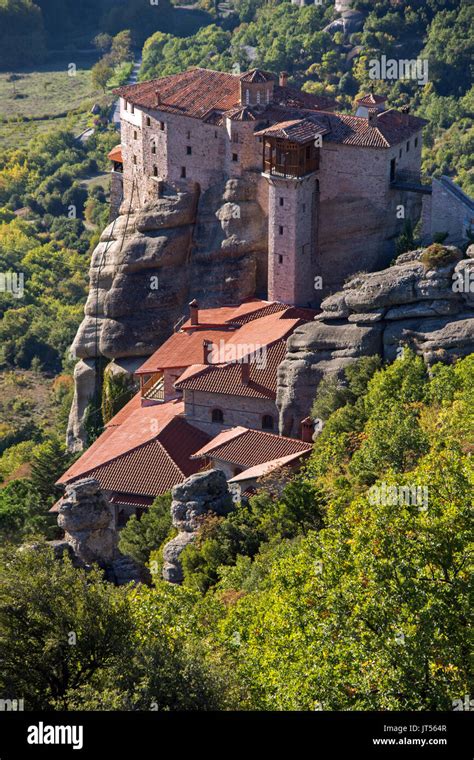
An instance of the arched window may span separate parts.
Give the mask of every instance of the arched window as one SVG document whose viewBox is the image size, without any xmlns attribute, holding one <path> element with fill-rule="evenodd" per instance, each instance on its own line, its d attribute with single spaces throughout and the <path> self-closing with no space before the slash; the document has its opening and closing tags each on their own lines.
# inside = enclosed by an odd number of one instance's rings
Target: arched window
<svg viewBox="0 0 474 760">
<path fill-rule="evenodd" d="M 260 91 L 258 90 L 256 95 L 257 99 L 257 104 L 260 104 L 261 100 L 261 98 Z"/>
<path fill-rule="evenodd" d="M 249 104 L 250 100 L 250 94 L 249 89 L 246 89 L 245 94 L 245 100 L 247 105 Z"/>
<path fill-rule="evenodd" d="M 212 410 L 212 422 L 215 423 L 223 423 L 224 421 L 224 417 L 223 413 L 221 409 L 216 408 Z"/>
<path fill-rule="evenodd" d="M 263 415 L 262 418 L 262 429 L 267 430 L 273 430 L 274 426 L 274 421 L 272 416 L 270 415 Z"/>
</svg>

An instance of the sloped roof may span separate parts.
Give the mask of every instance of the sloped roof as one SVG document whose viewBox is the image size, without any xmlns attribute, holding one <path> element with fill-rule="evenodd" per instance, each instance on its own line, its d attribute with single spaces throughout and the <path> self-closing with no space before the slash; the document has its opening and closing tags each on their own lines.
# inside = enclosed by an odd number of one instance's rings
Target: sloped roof
<svg viewBox="0 0 474 760">
<path fill-rule="evenodd" d="M 413 134 L 419 132 L 427 122 L 423 119 L 393 110 L 389 110 L 378 114 L 375 126 L 369 125 L 367 118 L 348 114 L 322 113 L 318 117 L 322 124 L 326 124 L 330 128 L 324 138 L 325 142 L 332 142 L 363 147 L 380 148 L 388 148 L 403 142 Z"/>
<path fill-rule="evenodd" d="M 286 351 L 286 340 L 279 340 L 267 348 L 265 366 L 261 368 L 254 362 L 250 363 L 249 370 L 249 379 L 247 383 L 242 383 L 242 365 L 237 363 L 222 365 L 200 365 L 188 369 L 186 374 L 181 376 L 174 386 L 180 390 L 196 390 L 214 393 L 254 398 L 276 399 L 277 381 L 277 368 L 284 358 Z"/>
<path fill-rule="evenodd" d="M 122 154 L 122 147 L 120 144 L 116 146 L 108 153 L 108 158 L 112 161 L 123 163 Z"/>
<path fill-rule="evenodd" d="M 323 124 L 315 117 L 307 117 L 307 118 L 291 120 L 277 123 L 270 127 L 255 133 L 257 136 L 262 135 L 277 138 L 287 139 L 294 142 L 303 143 L 311 141 L 318 135 L 324 135 L 329 131 L 329 127 Z"/>
<path fill-rule="evenodd" d="M 236 427 L 217 436 L 195 453 L 192 458 L 206 457 L 220 460 L 244 467 L 252 467 L 268 461 L 300 452 L 311 451 L 312 445 L 303 441 L 276 435 L 271 433 L 240 427 Z"/>
<path fill-rule="evenodd" d="M 387 100 L 387 97 L 383 95 L 379 95 L 372 93 L 368 93 L 359 98 L 355 100 L 356 104 L 363 106 L 371 106 L 383 103 Z"/>
<path fill-rule="evenodd" d="M 259 347 L 266 346 L 290 334 L 301 321 L 300 317 L 290 318 L 285 318 L 285 312 L 280 310 L 246 322 L 236 329 L 221 329 L 224 325 L 219 325 L 214 329 L 196 329 L 192 331 L 186 330 L 175 333 L 136 371 L 138 375 L 148 374 L 171 368 L 188 367 L 195 364 L 203 364 L 203 341 L 207 340 L 219 348 L 229 345 L 234 349 L 231 360 L 235 360 L 254 351 L 248 346 Z M 227 363 L 230 358 L 223 357 L 221 361 L 211 356 L 212 363 Z M 231 324 L 234 315 L 228 319 Z"/>
<path fill-rule="evenodd" d="M 224 113 L 241 106 L 240 99 L 240 88 L 241 76 L 224 72 L 195 67 L 184 72 L 135 84 L 122 86 L 113 91 L 117 94 L 138 107 L 153 109 L 157 108 L 162 112 L 176 113 L 217 123 L 219 119 L 219 112 Z M 274 85 L 273 96 L 275 101 L 289 108 L 301 108 L 315 110 L 335 107 L 335 101 L 330 98 L 302 92 L 295 88 Z M 160 105 L 156 106 L 156 92 L 160 95 Z"/>
<path fill-rule="evenodd" d="M 237 483 L 244 482 L 248 480 L 255 479 L 263 476 L 282 467 L 298 461 L 302 457 L 309 455 L 309 451 L 298 452 L 253 466 L 233 477 L 227 482 L 232 483 Z"/>
<path fill-rule="evenodd" d="M 97 479 L 102 489 L 129 496 L 154 497 L 165 492 L 188 476 L 200 470 L 201 464 L 190 458 L 191 454 L 210 440 L 210 436 L 192 425 L 182 416 L 184 405 L 180 402 L 173 401 L 167 403 L 141 407 L 131 412 L 119 426 L 109 427 L 85 453 L 81 458 L 70 467 L 58 482 L 63 484 L 72 482 L 83 477 L 91 477 Z"/>
<path fill-rule="evenodd" d="M 248 71 L 241 75 L 240 76 L 240 80 L 244 82 L 255 83 L 263 83 L 269 81 L 274 81 L 275 79 L 274 75 L 269 72 L 254 68 L 254 69 Z"/>
</svg>

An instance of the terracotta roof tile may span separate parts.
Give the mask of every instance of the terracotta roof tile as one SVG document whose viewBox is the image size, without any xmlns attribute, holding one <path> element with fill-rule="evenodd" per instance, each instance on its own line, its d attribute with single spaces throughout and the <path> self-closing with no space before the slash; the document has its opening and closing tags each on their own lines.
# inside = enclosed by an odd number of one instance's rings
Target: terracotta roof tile
<svg viewBox="0 0 474 760">
<path fill-rule="evenodd" d="M 232 395 L 243 397 L 276 399 L 277 379 L 277 368 L 284 358 L 286 351 L 286 340 L 280 340 L 267 348 L 265 366 L 261 368 L 253 361 L 249 367 L 249 379 L 247 383 L 242 382 L 242 365 L 238 363 L 223 365 L 198 365 L 197 367 L 188 369 L 186 376 L 182 375 L 174 386 L 180 390 L 198 390 L 213 393 Z"/>
<path fill-rule="evenodd" d="M 383 103 L 387 100 L 387 96 L 379 95 L 373 93 L 369 93 L 355 100 L 356 104 L 363 106 L 371 106 Z"/>
<path fill-rule="evenodd" d="M 261 477 L 277 469 L 298 461 L 300 458 L 308 456 L 310 452 L 309 451 L 298 452 L 259 464 L 245 470 L 229 480 L 230 483 L 236 483 L 243 482 L 247 480 Z"/>
<path fill-rule="evenodd" d="M 226 439 L 222 433 L 194 454 L 192 458 L 205 457 L 221 460 L 244 467 L 252 467 L 290 454 L 312 450 L 312 445 L 299 440 L 284 437 L 261 431 L 248 429 L 239 427 L 227 432 Z"/>
<path fill-rule="evenodd" d="M 140 83 L 120 87 L 113 91 L 138 107 L 153 109 L 157 108 L 162 112 L 176 113 L 216 123 L 219 118 L 219 112 L 225 112 L 240 107 L 240 76 L 201 68 L 194 68 L 184 72 Z M 315 110 L 323 110 L 335 107 L 335 101 L 329 98 L 305 93 L 293 88 L 274 85 L 274 100 L 289 109 L 300 108 Z M 160 96 L 160 105 L 156 106 L 156 91 Z"/>
<path fill-rule="evenodd" d="M 323 141 L 363 147 L 384 148 L 394 146 L 407 139 L 413 134 L 421 130 L 427 122 L 420 118 L 403 114 L 393 110 L 389 110 L 378 114 L 376 125 L 369 125 L 367 118 L 348 114 L 320 113 L 319 118 L 322 124 L 328 124 L 329 130 Z"/>
<path fill-rule="evenodd" d="M 255 133 L 257 136 L 262 135 L 271 137 L 291 140 L 292 142 L 305 143 L 315 139 L 316 135 L 324 135 L 329 131 L 329 127 L 325 125 L 316 117 L 309 116 L 305 118 L 287 121 L 277 123 L 270 127 Z"/>
<path fill-rule="evenodd" d="M 207 330 L 197 330 L 192 332 L 182 331 L 173 334 L 162 345 L 137 371 L 136 375 L 148 374 L 160 371 L 164 369 L 186 367 L 192 364 L 200 363 L 203 359 L 203 340 L 219 341 L 229 338 L 230 330 L 209 329 Z"/>
<path fill-rule="evenodd" d="M 275 76 L 271 73 L 255 68 L 243 73 L 239 78 L 242 82 L 256 83 L 263 83 L 269 81 L 275 80 Z"/>
<path fill-rule="evenodd" d="M 108 427 L 99 437 L 85 452 L 63 475 L 57 483 L 65 483 L 82 475 L 93 467 L 97 467 L 155 438 L 175 416 L 184 412 L 184 403 L 177 401 L 172 401 L 167 403 L 141 407 L 132 411 L 120 425 Z"/>
</svg>

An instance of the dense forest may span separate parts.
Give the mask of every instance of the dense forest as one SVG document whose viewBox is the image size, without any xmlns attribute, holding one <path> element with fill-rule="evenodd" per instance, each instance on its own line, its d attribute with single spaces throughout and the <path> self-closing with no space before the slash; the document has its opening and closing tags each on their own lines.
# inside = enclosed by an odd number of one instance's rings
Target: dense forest
<svg viewBox="0 0 474 760">
<path fill-rule="evenodd" d="M 114 588 L 96 571 L 88 574 L 54 558 L 44 541 L 59 535 L 48 509 L 59 495 L 53 484 L 72 460 L 63 443 L 72 392 L 73 361 L 67 351 L 83 315 L 90 255 L 109 216 L 107 189 L 92 180 L 108 170 L 107 153 L 119 140 L 109 120 L 112 87 L 125 79 L 134 53 L 143 52 L 140 80 L 201 66 L 235 72 L 252 66 L 289 71 L 290 82 L 309 92 L 332 94 L 342 110 L 353 111 L 353 98 L 373 85 L 396 107 L 410 103 L 413 112 L 429 120 L 424 139 L 423 173 L 450 176 L 467 192 L 473 194 L 474 106 L 472 79 L 474 6 L 465 0 L 357 0 L 354 6 L 365 15 L 361 30 L 348 35 L 327 28 L 336 17 L 332 2 L 300 8 L 285 0 L 233 0 L 224 18 L 211 0 L 200 0 L 200 17 L 187 18 L 167 0 L 156 5 L 133 0 L 0 0 L 0 68 L 7 72 L 15 98 L 16 72 L 43 63 L 58 53 L 93 49 L 104 55 L 96 72 L 98 113 L 89 121 L 95 130 L 86 142 L 78 140 L 70 119 L 0 153 L 0 271 L 23 273 L 24 293 L 0 292 L 0 523 L 2 583 L 0 593 L 1 695 L 22 693 L 30 708 L 101 709 L 262 709 L 449 709 L 452 699 L 473 692 L 468 682 L 467 647 L 469 506 L 472 498 L 473 357 L 429 370 L 408 351 L 390 367 L 370 358 L 348 369 L 344 390 L 323 382 L 315 400 L 315 413 L 327 422 L 304 471 L 287 483 L 267 481 L 248 504 L 239 504 L 227 518 L 213 518 L 203 524 L 199 540 L 184 552 L 185 582 L 176 588 L 160 580 L 162 544 L 172 535 L 168 496 L 160 497 L 141 522 L 131 519 L 121 536 L 121 549 L 152 570 L 152 587 Z M 368 62 L 382 56 L 426 59 L 430 65 L 427 85 L 412 80 L 372 81 Z M 429 486 L 429 509 L 409 504 L 372 504 L 371 488 L 382 486 Z M 128 40 L 123 60 L 113 59 L 113 39 Z M 68 633 L 76 632 L 78 646 L 69 646 Z M 34 551 L 17 551 L 24 542 L 35 545 Z"/>
</svg>

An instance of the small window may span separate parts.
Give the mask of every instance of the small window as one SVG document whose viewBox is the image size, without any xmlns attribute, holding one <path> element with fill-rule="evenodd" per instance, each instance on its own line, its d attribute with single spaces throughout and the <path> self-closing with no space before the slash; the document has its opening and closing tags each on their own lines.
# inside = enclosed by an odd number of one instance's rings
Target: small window
<svg viewBox="0 0 474 760">
<path fill-rule="evenodd" d="M 214 132 L 214 138 L 218 138 L 218 133 L 216 129 Z"/>
<path fill-rule="evenodd" d="M 415 147 L 419 146 L 418 145 L 418 137 L 416 137 L 414 143 Z"/>
<path fill-rule="evenodd" d="M 133 115 L 134 113 L 134 105 L 132 104 L 130 104 L 130 110 Z"/>
<path fill-rule="evenodd" d="M 279 204 L 280 206 L 284 206 L 284 199 L 285 198 L 281 197 L 279 199 Z"/>
<path fill-rule="evenodd" d="M 402 149 L 400 149 L 399 152 L 399 158 L 403 157 L 402 156 Z"/>
<path fill-rule="evenodd" d="M 181 167 L 181 178 L 186 178 L 186 167 Z"/>
<path fill-rule="evenodd" d="M 245 94 L 245 100 L 247 105 L 249 104 L 250 100 L 250 94 L 248 89 L 246 89 Z"/>
<path fill-rule="evenodd" d="M 283 263 L 283 257 L 282 255 L 278 255 L 278 263 L 281 264 Z"/>
<path fill-rule="evenodd" d="M 409 152 L 410 148 L 410 142 L 409 140 L 406 144 L 406 152 Z"/>
<path fill-rule="evenodd" d="M 212 410 L 212 422 L 215 423 L 223 423 L 224 421 L 224 417 L 223 413 L 221 409 L 216 408 Z"/>
<path fill-rule="evenodd" d="M 151 148 L 151 152 L 152 154 L 156 154 L 156 145 L 153 143 L 152 142 Z"/>
<path fill-rule="evenodd" d="M 302 205 L 302 212 L 305 213 L 306 211 L 306 205 L 304 202 Z"/>
<path fill-rule="evenodd" d="M 153 168 L 153 176 L 157 177 L 158 175 L 158 169 L 156 165 L 154 165 Z"/>
<path fill-rule="evenodd" d="M 149 126 L 151 125 L 151 121 L 149 116 L 147 116 L 146 119 L 146 125 Z"/>
<path fill-rule="evenodd" d="M 165 123 L 162 121 L 160 121 L 160 130 L 163 131 L 165 130 Z"/>
<path fill-rule="evenodd" d="M 273 430 L 274 426 L 274 421 L 272 416 L 270 415 L 263 415 L 262 418 L 262 429 L 265 430 Z"/>
<path fill-rule="evenodd" d="M 186 154 L 189 155 L 193 154 L 192 153 L 192 148 L 191 146 L 187 146 L 186 150 Z"/>
<path fill-rule="evenodd" d="M 187 131 L 187 139 L 189 140 L 191 137 L 191 132 L 189 131 Z"/>
<path fill-rule="evenodd" d="M 233 132 L 232 135 L 232 142 L 237 143 L 239 142 L 239 136 L 238 132 Z"/>
<path fill-rule="evenodd" d="M 137 163 L 137 156 L 135 155 L 133 155 L 133 164 L 136 165 Z"/>
<path fill-rule="evenodd" d="M 137 132 L 138 131 L 134 130 L 133 135 L 133 136 L 136 141 L 137 137 Z"/>
<path fill-rule="evenodd" d="M 237 162 L 238 160 L 238 155 L 237 153 L 233 153 L 232 156 L 232 160 L 233 162 Z"/>
<path fill-rule="evenodd" d="M 127 111 L 128 109 L 128 103 L 125 99 L 124 101 L 124 110 Z"/>
<path fill-rule="evenodd" d="M 279 235 L 283 235 L 283 226 L 280 225 L 279 228 Z"/>
<path fill-rule="evenodd" d="M 261 100 L 261 96 L 260 91 L 257 91 L 257 104 L 260 104 Z"/>
</svg>

